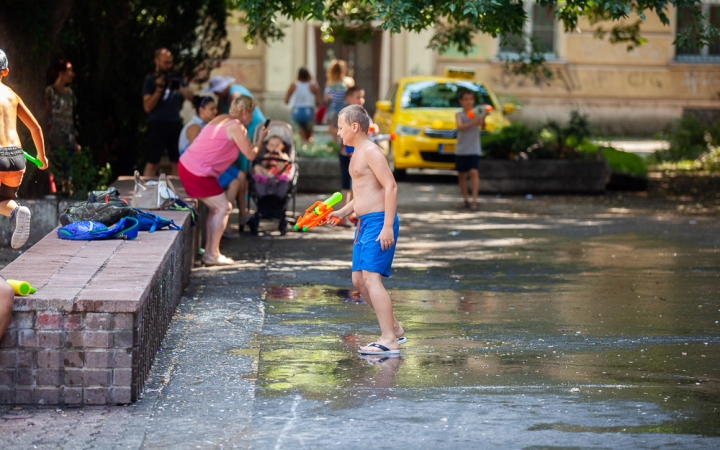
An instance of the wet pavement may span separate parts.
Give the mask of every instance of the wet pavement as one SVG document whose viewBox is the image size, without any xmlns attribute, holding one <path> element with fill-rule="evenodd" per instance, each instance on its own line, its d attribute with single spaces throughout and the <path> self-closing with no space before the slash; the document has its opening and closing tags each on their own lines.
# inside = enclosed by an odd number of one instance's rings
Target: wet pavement
<svg viewBox="0 0 720 450">
<path fill-rule="evenodd" d="M 142 399 L 134 405 L 106 408 L 1 410 L 0 435 L 6 448 L 398 448 L 699 448 L 720 448 L 720 221 L 700 205 L 614 195 L 600 196 L 482 197 L 479 212 L 458 211 L 456 187 L 438 178 L 400 184 L 401 233 L 392 276 L 386 283 L 408 339 L 399 358 L 358 357 L 357 348 L 378 337 L 377 321 L 350 283 L 351 229 L 325 229 L 279 236 L 271 222 L 261 223 L 261 236 L 222 242 L 229 255 L 241 261 L 240 268 L 197 269 L 154 365 Z M 299 199 L 299 210 L 316 199 L 306 194 Z"/>
</svg>

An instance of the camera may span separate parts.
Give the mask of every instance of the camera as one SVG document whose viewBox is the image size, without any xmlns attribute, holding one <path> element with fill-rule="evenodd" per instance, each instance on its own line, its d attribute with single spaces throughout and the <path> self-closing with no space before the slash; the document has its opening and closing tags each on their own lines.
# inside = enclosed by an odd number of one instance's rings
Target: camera
<svg viewBox="0 0 720 450">
<path fill-rule="evenodd" d="M 169 72 L 167 73 L 162 73 L 156 74 L 156 77 L 164 76 L 165 80 L 165 87 L 172 91 L 178 90 L 182 87 L 183 83 L 183 79 L 181 75 L 177 73 L 173 72 Z"/>
</svg>

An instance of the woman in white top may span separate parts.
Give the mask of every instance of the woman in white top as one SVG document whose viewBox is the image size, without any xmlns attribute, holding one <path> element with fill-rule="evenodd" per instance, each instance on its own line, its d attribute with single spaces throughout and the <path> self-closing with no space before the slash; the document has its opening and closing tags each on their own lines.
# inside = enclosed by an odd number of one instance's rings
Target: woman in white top
<svg viewBox="0 0 720 450">
<path fill-rule="evenodd" d="M 312 78 L 308 70 L 304 67 L 299 69 L 297 81 L 292 82 L 285 95 L 285 103 L 290 105 L 292 109 L 292 120 L 298 124 L 300 129 L 299 131 L 302 142 L 312 142 L 313 128 L 316 106 L 322 104 L 322 98 L 320 88 Z"/>
<path fill-rule="evenodd" d="M 180 134 L 178 146 L 179 154 L 183 153 L 198 135 L 203 127 L 217 116 L 218 111 L 216 102 L 213 98 L 208 96 L 202 97 L 198 96 L 194 96 L 192 102 L 196 113 L 184 126 Z"/>
</svg>

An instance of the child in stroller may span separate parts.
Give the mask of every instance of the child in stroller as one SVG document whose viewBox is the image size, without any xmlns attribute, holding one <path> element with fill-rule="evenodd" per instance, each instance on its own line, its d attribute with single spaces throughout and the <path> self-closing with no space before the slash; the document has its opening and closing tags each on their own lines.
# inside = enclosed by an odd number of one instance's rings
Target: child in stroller
<svg viewBox="0 0 720 450">
<path fill-rule="evenodd" d="M 273 135 L 268 138 L 265 144 L 266 153 L 261 162 L 253 166 L 253 177 L 258 191 L 258 195 L 277 194 L 279 184 L 289 181 L 289 174 L 290 168 L 288 155 L 284 152 L 285 146 L 282 140 L 279 136 Z"/>
<path fill-rule="evenodd" d="M 286 234 L 288 224 L 287 215 L 287 201 L 292 198 L 293 202 L 293 214 L 295 209 L 295 198 L 298 170 L 295 158 L 292 127 L 288 123 L 277 121 L 271 121 L 268 126 L 268 137 L 260 147 L 259 153 L 253 162 L 252 175 L 249 179 L 251 200 L 255 203 L 256 211 L 247 223 L 252 234 L 258 234 L 259 223 L 261 219 L 279 219 L 278 229 L 282 235 Z M 255 138 L 259 139 L 257 132 Z"/>
</svg>

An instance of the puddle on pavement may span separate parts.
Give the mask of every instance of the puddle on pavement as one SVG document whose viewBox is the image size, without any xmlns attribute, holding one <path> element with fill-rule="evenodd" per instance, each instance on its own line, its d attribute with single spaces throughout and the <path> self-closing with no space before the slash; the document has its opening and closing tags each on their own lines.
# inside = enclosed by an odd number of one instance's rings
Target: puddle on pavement
<svg viewBox="0 0 720 450">
<path fill-rule="evenodd" d="M 496 280 L 504 289 L 463 287 L 463 282 L 479 273 L 497 271 L 497 261 L 470 262 L 461 267 L 447 268 L 441 276 L 460 280 L 455 289 L 422 290 L 390 289 L 397 315 L 409 337 L 400 358 L 358 357 L 356 350 L 379 335 L 375 316 L 354 290 L 319 286 L 267 287 L 265 326 L 253 345 L 261 347 L 258 369 L 258 397 L 279 397 L 301 393 L 304 398 L 324 403 L 330 409 L 354 408 L 377 395 L 402 395 L 408 399 L 447 390 L 473 396 L 519 393 L 530 396 L 571 396 L 574 402 L 602 405 L 612 402 L 625 402 L 632 408 L 655 408 L 664 412 L 661 422 L 622 426 L 623 431 L 666 433 L 688 433 L 720 437 L 720 283 L 720 262 L 714 252 L 672 248 L 659 249 L 658 243 L 613 237 L 613 243 L 598 240 L 580 245 L 570 242 L 553 250 L 539 247 L 498 251 L 498 259 L 510 259 L 516 277 Z M 583 432 L 615 432 L 618 427 L 586 426 L 553 423 L 533 425 L 555 430 Z M 529 252 L 544 263 L 538 266 L 520 265 Z M 401 277 L 412 277 L 412 271 L 405 271 Z"/>
</svg>

